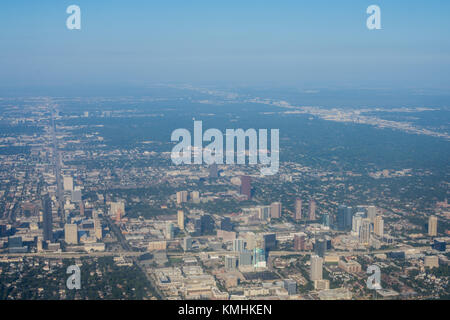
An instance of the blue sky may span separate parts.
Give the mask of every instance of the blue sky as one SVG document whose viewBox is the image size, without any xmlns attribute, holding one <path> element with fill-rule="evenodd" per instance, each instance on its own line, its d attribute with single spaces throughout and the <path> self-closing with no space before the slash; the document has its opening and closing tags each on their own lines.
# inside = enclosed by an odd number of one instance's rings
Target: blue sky
<svg viewBox="0 0 450 320">
<path fill-rule="evenodd" d="M 20 87 L 98 85 L 127 85 L 143 86 L 157 82 L 175 82 L 231 84 L 266 84 L 313 87 L 317 86 L 417 88 L 435 88 L 447 90 L 450 82 L 450 1 L 444 0 L 416 1 L 412 0 L 368 1 L 361 0 L 269 1 L 220 1 L 172 0 L 156 1 L 118 0 L 98 1 L 87 0 L 55 1 L 11 0 L 0 3 L 0 87 Z M 382 30 L 370 31 L 366 28 L 366 8 L 372 4 L 380 5 L 382 15 Z M 74 3 L 81 7 L 82 30 L 66 30 L 66 7 Z"/>
</svg>

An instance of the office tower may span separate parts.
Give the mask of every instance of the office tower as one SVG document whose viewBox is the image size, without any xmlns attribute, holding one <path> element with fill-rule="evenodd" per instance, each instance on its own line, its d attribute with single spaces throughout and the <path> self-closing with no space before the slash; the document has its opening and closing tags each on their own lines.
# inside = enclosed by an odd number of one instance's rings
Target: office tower
<svg viewBox="0 0 450 320">
<path fill-rule="evenodd" d="M 69 176 L 63 176 L 63 185 L 64 191 L 72 191 L 73 189 L 73 178 Z"/>
<path fill-rule="evenodd" d="M 177 220 L 178 226 L 180 230 L 184 230 L 185 226 L 185 220 L 184 211 L 182 210 L 178 210 L 177 215 Z"/>
<path fill-rule="evenodd" d="M 377 215 L 377 208 L 374 206 L 370 206 L 368 207 L 367 208 L 367 219 L 368 217 L 373 224 L 375 221 L 375 219 Z"/>
<path fill-rule="evenodd" d="M 384 221 L 382 217 L 383 216 L 376 216 L 374 226 L 374 232 L 377 236 L 382 237 L 384 236 Z"/>
<path fill-rule="evenodd" d="M 78 226 L 75 224 L 65 224 L 64 230 L 65 232 L 65 242 L 68 244 L 78 244 Z"/>
<path fill-rule="evenodd" d="M 360 230 L 361 224 L 362 226 L 362 221 L 364 218 L 363 213 L 358 212 L 358 213 L 355 214 L 352 219 L 352 234 L 356 236 L 359 236 Z"/>
<path fill-rule="evenodd" d="M 370 242 L 370 236 L 372 229 L 372 225 L 370 219 L 366 218 L 365 218 L 363 219 L 362 220 L 361 225 L 359 233 L 359 242 L 364 245 L 368 245 Z"/>
<path fill-rule="evenodd" d="M 195 218 L 194 220 L 193 218 L 194 230 L 194 235 L 196 236 L 198 236 L 202 235 L 202 226 L 201 219 L 199 218 Z"/>
<path fill-rule="evenodd" d="M 263 247 L 265 251 L 268 251 L 276 249 L 276 234 L 265 234 L 262 239 L 263 241 Z"/>
<path fill-rule="evenodd" d="M 201 222 L 201 234 L 204 235 L 208 235 L 213 233 L 214 232 L 215 224 L 213 218 L 212 219 L 211 215 L 203 215 L 200 220 Z"/>
<path fill-rule="evenodd" d="M 297 285 L 296 281 L 289 279 L 285 279 L 283 283 L 284 288 L 286 289 L 289 295 L 293 295 L 297 294 Z"/>
<path fill-rule="evenodd" d="M 304 235 L 295 235 L 294 238 L 294 250 L 299 251 L 305 251 L 306 247 L 306 239 Z"/>
<path fill-rule="evenodd" d="M 37 252 L 42 252 L 43 250 L 43 242 L 42 238 L 38 238 L 37 241 Z"/>
<path fill-rule="evenodd" d="M 309 220 L 315 220 L 316 218 L 316 204 L 315 200 L 312 199 L 310 202 L 309 207 Z"/>
<path fill-rule="evenodd" d="M 432 237 L 435 236 L 437 236 L 437 225 L 438 221 L 436 216 L 430 216 L 428 222 L 428 235 Z"/>
<path fill-rule="evenodd" d="M 120 221 L 124 215 L 125 213 L 125 203 L 122 201 L 118 201 L 120 202 L 111 202 L 110 205 L 111 215 L 118 221 Z"/>
<path fill-rule="evenodd" d="M 314 245 L 314 250 L 316 255 L 323 258 L 325 255 L 327 248 L 327 241 L 324 239 L 317 239 Z"/>
<path fill-rule="evenodd" d="M 253 251 L 253 263 L 254 267 L 266 267 L 266 254 L 264 249 L 259 248 L 255 248 Z"/>
<path fill-rule="evenodd" d="M 180 191 L 176 193 L 177 203 L 177 204 L 181 204 L 187 202 L 188 196 L 188 191 Z"/>
<path fill-rule="evenodd" d="M 253 265 L 253 260 L 252 262 L 253 256 L 253 255 L 251 251 L 249 251 L 245 250 L 239 254 L 239 266 L 249 266 Z"/>
<path fill-rule="evenodd" d="M 100 219 L 94 219 L 94 228 L 95 236 L 97 240 L 101 240 L 102 238 L 102 227 Z"/>
<path fill-rule="evenodd" d="M 192 202 L 197 204 L 200 203 L 200 193 L 197 191 L 192 191 L 190 195 L 190 197 Z"/>
<path fill-rule="evenodd" d="M 166 226 L 166 239 L 171 240 L 174 238 L 174 228 L 172 223 L 168 223 Z"/>
<path fill-rule="evenodd" d="M 275 202 L 271 204 L 270 209 L 271 213 L 271 217 L 275 219 L 280 218 L 281 218 L 281 203 L 279 202 Z"/>
<path fill-rule="evenodd" d="M 209 177 L 210 179 L 214 179 L 218 178 L 218 167 L 216 163 L 214 163 L 209 166 Z"/>
<path fill-rule="evenodd" d="M 81 217 L 85 216 L 85 206 L 83 201 L 80 201 L 79 204 L 80 212 L 80 216 L 83 216 Z"/>
<path fill-rule="evenodd" d="M 193 242 L 192 238 L 188 237 L 185 237 L 183 240 L 183 247 L 184 251 L 187 251 L 192 250 L 192 242 Z"/>
<path fill-rule="evenodd" d="M 330 227 L 330 217 L 329 213 L 324 213 L 322 216 L 322 225 L 325 227 Z"/>
<path fill-rule="evenodd" d="M 48 241 L 53 242 L 53 224 L 52 209 L 52 205 L 50 197 L 47 195 L 45 195 L 42 200 L 43 216 L 43 235 L 44 241 Z"/>
<path fill-rule="evenodd" d="M 233 251 L 236 252 L 243 252 L 244 250 L 244 240 L 242 239 L 237 239 L 233 240 Z"/>
<path fill-rule="evenodd" d="M 258 209 L 258 216 L 260 220 L 266 221 L 270 219 L 271 217 L 271 206 L 259 206 Z"/>
<path fill-rule="evenodd" d="M 71 193 L 71 201 L 74 202 L 81 202 L 82 198 L 82 195 L 81 190 L 77 189 L 79 190 L 72 190 Z"/>
<path fill-rule="evenodd" d="M 311 257 L 310 264 L 310 280 L 313 281 L 318 280 L 322 280 L 323 276 L 322 274 L 323 270 L 323 259 L 320 257 L 316 255 L 312 255 Z"/>
<path fill-rule="evenodd" d="M 338 207 L 337 222 L 337 226 L 339 231 L 348 231 L 351 229 L 352 225 L 353 211 L 351 207 L 347 207 L 342 205 Z"/>
<path fill-rule="evenodd" d="M 220 229 L 226 231 L 232 231 L 233 227 L 231 220 L 229 217 L 224 217 L 221 221 L 220 225 Z"/>
<path fill-rule="evenodd" d="M 241 176 L 240 181 L 241 179 L 240 193 L 241 195 L 245 195 L 249 201 L 251 198 L 251 178 L 248 176 Z"/>
<path fill-rule="evenodd" d="M 295 202 L 295 210 L 294 219 L 297 221 L 301 220 L 302 216 L 302 200 L 298 198 L 297 198 Z"/>
<path fill-rule="evenodd" d="M 228 271 L 232 271 L 236 269 L 237 263 L 237 258 L 234 256 L 225 256 L 225 269 Z"/>
</svg>

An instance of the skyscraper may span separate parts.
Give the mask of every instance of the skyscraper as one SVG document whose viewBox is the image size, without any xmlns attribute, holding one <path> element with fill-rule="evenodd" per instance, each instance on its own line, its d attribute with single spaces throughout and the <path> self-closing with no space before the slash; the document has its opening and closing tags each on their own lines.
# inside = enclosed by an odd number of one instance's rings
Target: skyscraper
<svg viewBox="0 0 450 320">
<path fill-rule="evenodd" d="M 312 255 L 311 257 L 310 264 L 310 280 L 313 281 L 318 280 L 322 280 L 323 276 L 322 271 L 323 273 L 323 259 L 320 257 L 316 255 Z"/>
<path fill-rule="evenodd" d="M 177 203 L 177 204 L 181 204 L 185 202 L 187 202 L 188 195 L 188 191 L 180 191 L 176 193 Z"/>
<path fill-rule="evenodd" d="M 324 213 L 322 216 L 322 223 L 324 227 L 330 227 L 330 217 L 329 213 Z"/>
<path fill-rule="evenodd" d="M 372 225 L 370 219 L 366 218 L 365 218 L 363 219 L 362 220 L 361 225 L 359 233 L 359 242 L 364 245 L 366 245 L 370 244 L 370 236 L 372 229 Z"/>
<path fill-rule="evenodd" d="M 322 259 L 325 255 L 327 247 L 327 241 L 324 239 L 317 239 L 314 245 L 314 250 L 317 256 L 322 257 Z"/>
<path fill-rule="evenodd" d="M 270 208 L 271 216 L 271 217 L 275 219 L 280 218 L 281 218 L 281 203 L 279 202 L 276 202 L 272 203 Z"/>
<path fill-rule="evenodd" d="M 63 185 L 64 191 L 72 191 L 73 189 L 73 178 L 69 176 L 64 176 L 63 179 Z"/>
<path fill-rule="evenodd" d="M 52 205 L 50 197 L 47 195 L 45 195 L 42 200 L 43 216 L 43 235 L 44 241 L 48 241 L 52 242 L 53 240 L 53 224 L 52 209 Z"/>
<path fill-rule="evenodd" d="M 270 234 L 264 234 L 263 237 L 263 247 L 265 251 L 267 251 L 274 250 L 276 247 L 276 234 L 272 233 Z"/>
<path fill-rule="evenodd" d="M 367 219 L 368 217 L 373 224 L 375 221 L 375 219 L 377 215 L 377 208 L 374 206 L 369 206 L 367 209 Z"/>
<path fill-rule="evenodd" d="M 305 251 L 306 247 L 305 235 L 295 235 L 294 238 L 294 250 L 299 251 Z"/>
<path fill-rule="evenodd" d="M 438 220 L 436 216 L 430 216 L 428 222 L 428 235 L 434 237 L 432 236 L 437 236 L 437 226 Z"/>
<path fill-rule="evenodd" d="M 384 236 L 384 221 L 382 217 L 383 216 L 376 216 L 374 226 L 374 232 L 377 236 L 382 237 Z"/>
<path fill-rule="evenodd" d="M 64 230 L 65 232 L 65 242 L 68 244 L 78 244 L 78 226 L 75 224 L 65 224 Z"/>
<path fill-rule="evenodd" d="M 170 240 L 174 238 L 174 228 L 172 223 L 168 223 L 166 226 L 166 239 Z"/>
<path fill-rule="evenodd" d="M 340 205 L 338 209 L 337 218 L 337 226 L 339 231 L 348 231 L 351 229 L 352 225 L 353 211 L 351 207 L 347 207 L 342 205 Z"/>
<path fill-rule="evenodd" d="M 310 201 L 309 208 L 309 220 L 315 220 L 316 218 L 316 213 L 315 215 L 316 209 L 316 204 L 315 200 L 311 199 Z"/>
<path fill-rule="evenodd" d="M 247 196 L 248 201 L 250 198 L 251 200 L 251 178 L 248 176 L 241 176 L 240 181 L 241 179 L 240 194 L 243 195 Z"/>
<path fill-rule="evenodd" d="M 177 220 L 178 226 L 180 230 L 184 230 L 185 226 L 185 222 L 184 211 L 182 210 L 178 210 L 177 215 Z"/>
<path fill-rule="evenodd" d="M 302 200 L 298 198 L 297 198 L 295 202 L 295 212 L 294 219 L 297 221 L 301 220 L 302 216 Z"/>
<path fill-rule="evenodd" d="M 236 239 L 234 240 L 233 241 L 233 251 L 235 252 L 239 252 L 239 253 L 244 251 L 244 240 L 242 239 Z"/>
<path fill-rule="evenodd" d="M 211 215 L 206 214 L 200 217 L 202 218 L 200 220 L 201 224 L 201 234 L 204 235 L 208 235 L 214 233 L 215 223 Z"/>
</svg>

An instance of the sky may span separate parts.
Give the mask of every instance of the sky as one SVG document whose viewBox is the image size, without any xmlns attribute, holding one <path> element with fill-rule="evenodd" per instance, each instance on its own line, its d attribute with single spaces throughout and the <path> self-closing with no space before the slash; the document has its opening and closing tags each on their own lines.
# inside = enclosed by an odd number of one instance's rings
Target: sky
<svg viewBox="0 0 450 320">
<path fill-rule="evenodd" d="M 108 87 L 145 86 L 156 83 L 171 83 L 298 86 L 308 88 L 329 86 L 351 88 L 410 88 L 448 90 L 450 81 L 450 1 L 362 0 L 266 1 L 236 0 L 166 0 L 162 1 L 142 0 L 69 0 L 5 0 L 0 3 L 0 94 L 8 89 L 23 90 L 45 87 Z M 66 25 L 66 8 L 73 3 L 81 8 L 81 30 L 67 30 Z M 367 30 L 367 6 L 377 4 L 381 9 L 381 30 Z"/>
</svg>

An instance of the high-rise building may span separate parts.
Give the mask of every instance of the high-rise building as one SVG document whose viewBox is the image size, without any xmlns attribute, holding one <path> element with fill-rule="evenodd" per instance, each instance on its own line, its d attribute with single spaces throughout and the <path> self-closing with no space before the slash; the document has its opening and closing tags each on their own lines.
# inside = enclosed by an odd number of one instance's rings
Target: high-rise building
<svg viewBox="0 0 450 320">
<path fill-rule="evenodd" d="M 73 178 L 69 176 L 63 176 L 63 185 L 64 191 L 73 191 Z"/>
<path fill-rule="evenodd" d="M 295 211 L 294 218 L 297 222 L 298 221 L 302 219 L 302 200 L 298 198 L 297 198 L 295 202 Z"/>
<path fill-rule="evenodd" d="M 101 240 L 103 235 L 102 233 L 102 229 L 101 220 L 99 219 L 94 219 L 94 228 L 95 236 L 97 240 Z"/>
<path fill-rule="evenodd" d="M 271 216 L 271 206 L 259 206 L 258 209 L 258 215 L 259 219 L 265 221 L 270 220 Z"/>
<path fill-rule="evenodd" d="M 281 218 L 281 203 L 279 202 L 273 202 L 270 207 L 271 217 L 275 219 L 280 218 Z"/>
<path fill-rule="evenodd" d="M 360 212 L 357 212 L 352 218 L 352 234 L 356 236 L 359 236 L 360 230 L 361 224 L 362 226 L 362 221 L 364 218 L 364 214 Z"/>
<path fill-rule="evenodd" d="M 315 200 L 311 199 L 309 205 L 309 220 L 315 220 L 316 218 L 316 204 Z"/>
<path fill-rule="evenodd" d="M 253 251 L 253 265 L 256 267 L 266 267 L 266 254 L 264 249 L 259 248 L 255 248 Z"/>
<path fill-rule="evenodd" d="M 204 235 L 208 235 L 213 233 L 214 232 L 215 224 L 214 219 L 210 216 L 212 215 L 204 214 L 206 215 L 202 215 L 200 220 L 201 222 L 201 234 Z"/>
<path fill-rule="evenodd" d="M 180 191 L 176 193 L 177 203 L 177 204 L 181 204 L 187 202 L 188 196 L 188 191 Z"/>
<path fill-rule="evenodd" d="M 120 221 L 124 215 L 125 213 L 125 204 L 123 201 L 119 201 L 117 202 L 111 202 L 110 205 L 110 215 L 112 215 L 118 221 Z"/>
<path fill-rule="evenodd" d="M 234 256 L 225 256 L 225 269 L 228 271 L 232 271 L 236 269 L 237 265 L 237 258 Z"/>
<path fill-rule="evenodd" d="M 283 285 L 284 287 L 287 291 L 289 295 L 293 295 L 297 294 L 297 285 L 296 281 L 289 279 L 287 279 L 283 281 Z"/>
<path fill-rule="evenodd" d="M 268 251 L 276 249 L 276 234 L 272 233 L 270 234 L 264 234 L 262 238 L 263 242 L 263 247 L 265 251 Z"/>
<path fill-rule="evenodd" d="M 247 199 L 250 200 L 251 198 L 251 178 L 248 176 L 241 176 L 240 181 L 241 179 L 240 194 L 243 195 L 247 196 Z"/>
<path fill-rule="evenodd" d="M 306 249 L 306 239 L 305 235 L 294 235 L 294 250 L 299 251 L 305 251 Z"/>
<path fill-rule="evenodd" d="M 42 200 L 43 216 L 43 235 L 44 241 L 48 241 L 53 242 L 53 224 L 52 207 L 52 203 L 50 197 L 47 195 L 45 195 Z"/>
<path fill-rule="evenodd" d="M 177 220 L 178 226 L 180 230 L 184 230 L 185 226 L 185 220 L 184 211 L 182 210 L 178 210 L 177 215 Z"/>
<path fill-rule="evenodd" d="M 200 203 L 200 193 L 197 191 L 192 191 L 190 197 L 192 202 L 197 204 Z"/>
<path fill-rule="evenodd" d="M 327 241 L 324 239 L 317 239 L 315 242 L 314 246 L 314 250 L 316 255 L 323 258 L 325 255 L 327 248 Z"/>
<path fill-rule="evenodd" d="M 313 281 L 318 280 L 322 280 L 323 278 L 323 259 L 320 257 L 316 255 L 312 255 L 310 261 L 310 280 Z"/>
<path fill-rule="evenodd" d="M 375 221 L 375 219 L 377 215 L 377 208 L 374 206 L 370 206 L 368 207 L 367 208 L 367 219 L 368 217 L 373 224 Z"/>
<path fill-rule="evenodd" d="M 383 216 L 376 216 L 374 226 L 374 233 L 379 237 L 383 237 L 384 235 L 384 221 L 382 217 Z"/>
<path fill-rule="evenodd" d="M 188 237 L 185 237 L 183 240 L 183 247 L 184 251 L 187 251 L 192 250 L 192 242 L 193 242 L 192 238 Z"/>
<path fill-rule="evenodd" d="M 253 260 L 252 262 L 253 256 L 253 255 L 251 251 L 249 251 L 245 250 L 239 254 L 239 266 L 249 266 L 253 265 Z"/>
<path fill-rule="evenodd" d="M 174 228 L 172 223 L 168 223 L 166 226 L 166 239 L 170 240 L 174 238 Z"/>
<path fill-rule="evenodd" d="M 78 226 L 75 224 L 65 224 L 64 230 L 65 232 L 65 242 L 68 244 L 78 244 Z"/>
<path fill-rule="evenodd" d="M 242 239 L 236 239 L 234 240 L 233 241 L 233 251 L 235 252 L 239 252 L 239 253 L 244 251 L 244 240 Z"/>
<path fill-rule="evenodd" d="M 351 207 L 347 207 L 342 205 L 338 207 L 337 222 L 337 226 L 339 231 L 348 231 L 351 229 L 352 225 L 353 211 Z"/>
<path fill-rule="evenodd" d="M 330 217 L 329 213 L 324 213 L 322 216 L 322 225 L 325 227 L 330 227 Z"/>
<path fill-rule="evenodd" d="M 370 244 L 370 236 L 372 229 L 372 225 L 370 219 L 366 218 L 365 218 L 363 219 L 362 220 L 361 225 L 359 233 L 359 242 L 364 245 L 366 245 Z"/>
<path fill-rule="evenodd" d="M 436 216 L 430 216 L 428 222 L 428 235 L 432 237 L 437 236 L 437 226 L 438 220 Z"/>
</svg>

